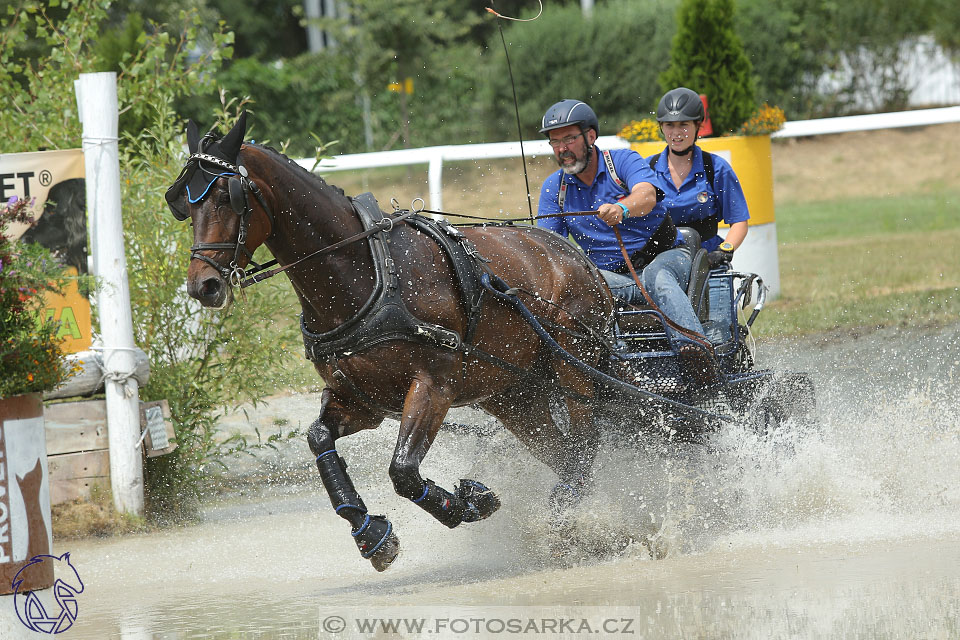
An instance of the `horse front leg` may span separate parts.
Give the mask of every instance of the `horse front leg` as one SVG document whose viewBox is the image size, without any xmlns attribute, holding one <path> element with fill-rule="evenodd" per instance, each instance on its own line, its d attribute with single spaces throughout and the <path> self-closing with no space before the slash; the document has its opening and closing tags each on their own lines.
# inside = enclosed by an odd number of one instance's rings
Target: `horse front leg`
<svg viewBox="0 0 960 640">
<path fill-rule="evenodd" d="M 397 494 L 412 501 L 447 527 L 453 528 L 464 522 L 474 522 L 488 517 L 499 508 L 500 502 L 496 495 L 484 485 L 476 481 L 463 479 L 452 493 L 439 486 L 431 480 L 422 478 L 419 469 L 451 405 L 451 395 L 425 380 L 417 379 L 411 385 L 405 399 L 397 443 L 389 472 Z"/>
<path fill-rule="evenodd" d="M 393 562 L 399 553 L 400 545 L 391 523 L 382 515 L 370 515 L 347 473 L 347 466 L 336 450 L 335 442 L 341 432 L 335 426 L 352 422 L 355 430 L 377 426 L 372 419 L 364 420 L 345 412 L 329 388 L 325 388 L 322 393 L 321 411 L 316 421 L 309 427 L 307 439 L 312 452 L 316 457 L 316 462 L 322 481 L 336 513 L 348 521 L 351 526 L 351 533 L 362 556 L 370 560 L 376 571 L 385 571 Z"/>
</svg>

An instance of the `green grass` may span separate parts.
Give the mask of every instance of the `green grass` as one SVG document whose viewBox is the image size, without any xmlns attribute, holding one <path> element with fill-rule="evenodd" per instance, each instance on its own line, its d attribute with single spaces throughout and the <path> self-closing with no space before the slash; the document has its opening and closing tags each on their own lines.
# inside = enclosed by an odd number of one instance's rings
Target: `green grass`
<svg viewBox="0 0 960 640">
<path fill-rule="evenodd" d="M 960 228 L 960 192 L 941 191 L 906 197 L 881 197 L 866 199 L 849 199 L 797 204 L 777 204 L 776 217 L 778 241 L 782 245 L 796 243 L 829 242 L 850 238 L 894 234 L 930 232 Z"/>
<path fill-rule="evenodd" d="M 757 327 L 759 335 L 805 334 L 844 329 L 947 324 L 960 318 L 960 193 L 939 192 L 907 197 L 889 197 L 778 206 L 777 215 L 781 284 L 781 298 L 769 304 Z"/>
</svg>

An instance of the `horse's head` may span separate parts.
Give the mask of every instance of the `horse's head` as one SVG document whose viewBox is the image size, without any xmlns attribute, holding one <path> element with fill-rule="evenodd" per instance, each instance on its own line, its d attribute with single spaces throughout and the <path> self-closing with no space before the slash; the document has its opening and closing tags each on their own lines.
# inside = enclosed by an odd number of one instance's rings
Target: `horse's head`
<svg viewBox="0 0 960 640">
<path fill-rule="evenodd" d="M 246 128 L 246 112 L 223 138 L 211 131 L 201 138 L 196 124 L 191 121 L 187 129 L 189 157 L 177 180 L 167 191 L 165 197 L 174 216 L 179 220 L 191 219 L 195 231 L 187 280 L 187 293 L 207 307 L 224 308 L 232 299 L 232 289 L 244 276 L 244 269 L 252 260 L 253 251 L 272 233 L 272 215 L 259 185 L 249 176 L 241 158 L 241 149 Z"/>
</svg>

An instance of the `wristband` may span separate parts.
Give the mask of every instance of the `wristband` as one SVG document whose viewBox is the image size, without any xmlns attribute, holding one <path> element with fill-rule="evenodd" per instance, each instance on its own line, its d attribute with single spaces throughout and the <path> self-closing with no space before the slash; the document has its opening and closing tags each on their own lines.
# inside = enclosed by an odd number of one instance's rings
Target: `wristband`
<svg viewBox="0 0 960 640">
<path fill-rule="evenodd" d="M 622 208 L 623 212 L 623 219 L 626 219 L 630 217 L 630 213 L 629 208 L 621 201 L 614 203 L 618 205 Z"/>
</svg>

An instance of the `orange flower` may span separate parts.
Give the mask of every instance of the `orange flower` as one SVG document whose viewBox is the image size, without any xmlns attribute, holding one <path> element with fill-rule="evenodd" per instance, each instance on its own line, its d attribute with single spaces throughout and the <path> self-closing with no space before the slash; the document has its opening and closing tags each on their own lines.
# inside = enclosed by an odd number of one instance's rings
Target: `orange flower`
<svg viewBox="0 0 960 640">
<path fill-rule="evenodd" d="M 31 382 L 34 380 L 34 377 L 33 373 L 28 373 L 27 375 L 27 379 L 30 383 Z"/>
</svg>

